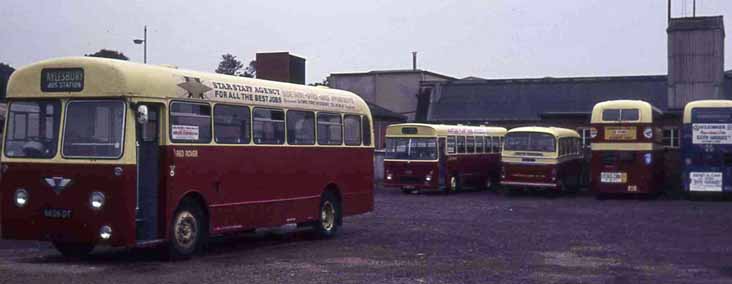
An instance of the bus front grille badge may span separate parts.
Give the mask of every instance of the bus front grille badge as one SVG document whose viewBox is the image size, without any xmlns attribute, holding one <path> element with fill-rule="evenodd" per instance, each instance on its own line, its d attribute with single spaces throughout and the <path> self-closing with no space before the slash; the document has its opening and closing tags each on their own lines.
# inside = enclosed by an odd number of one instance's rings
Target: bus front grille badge
<svg viewBox="0 0 732 284">
<path fill-rule="evenodd" d="M 44 178 L 45 184 L 49 186 L 57 195 L 60 195 L 62 191 L 64 191 L 72 182 L 72 180 L 67 178 L 61 177 L 51 177 L 47 178 Z"/>
</svg>

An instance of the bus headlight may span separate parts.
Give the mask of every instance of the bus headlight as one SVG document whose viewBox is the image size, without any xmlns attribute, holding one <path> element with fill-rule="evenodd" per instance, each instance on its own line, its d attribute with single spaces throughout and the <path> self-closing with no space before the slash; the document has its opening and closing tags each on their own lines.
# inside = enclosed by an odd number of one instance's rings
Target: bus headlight
<svg viewBox="0 0 732 284">
<path fill-rule="evenodd" d="M 91 208 L 97 210 L 101 209 L 104 206 L 105 202 L 105 196 L 103 193 L 99 192 L 92 192 L 90 196 L 89 201 Z"/>
<path fill-rule="evenodd" d="M 646 127 L 643 132 L 644 137 L 650 139 L 653 137 L 653 129 L 650 127 Z"/>
<path fill-rule="evenodd" d="M 646 165 L 650 165 L 652 162 L 652 155 L 651 153 L 648 153 L 644 154 L 644 161 Z"/>
<path fill-rule="evenodd" d="M 99 233 L 100 238 L 104 240 L 107 240 L 111 238 L 112 230 L 110 226 L 109 225 L 105 225 L 101 227 Z"/>
<path fill-rule="evenodd" d="M 386 177 L 387 180 L 392 180 L 393 177 L 392 174 L 387 172 Z"/>
<path fill-rule="evenodd" d="M 429 174 L 425 176 L 425 180 L 426 182 L 430 182 L 432 179 L 432 178 L 431 174 Z"/>
<path fill-rule="evenodd" d="M 28 203 L 29 199 L 29 193 L 24 189 L 20 188 L 15 191 L 14 198 L 15 204 L 16 206 L 21 208 L 25 206 Z"/>
</svg>

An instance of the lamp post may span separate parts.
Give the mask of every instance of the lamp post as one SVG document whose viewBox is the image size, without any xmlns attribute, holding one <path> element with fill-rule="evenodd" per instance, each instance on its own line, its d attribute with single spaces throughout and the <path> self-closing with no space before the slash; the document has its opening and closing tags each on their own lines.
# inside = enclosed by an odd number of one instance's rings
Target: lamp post
<svg viewBox="0 0 732 284">
<path fill-rule="evenodd" d="M 144 35 L 143 39 L 135 39 L 132 41 L 136 44 L 143 44 L 144 52 L 144 62 L 146 65 L 147 57 L 147 50 L 146 46 L 147 42 L 147 27 L 145 24 L 144 29 Z"/>
</svg>

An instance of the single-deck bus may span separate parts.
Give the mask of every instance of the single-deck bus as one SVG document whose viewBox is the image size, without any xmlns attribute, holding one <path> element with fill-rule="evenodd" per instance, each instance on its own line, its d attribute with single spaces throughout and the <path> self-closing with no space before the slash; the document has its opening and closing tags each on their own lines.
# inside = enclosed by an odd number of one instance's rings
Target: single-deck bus
<svg viewBox="0 0 732 284">
<path fill-rule="evenodd" d="M 692 194 L 708 192 L 713 193 L 728 192 L 732 191 L 732 100 L 702 100 L 688 103 L 685 107 L 683 121 L 681 149 L 683 164 L 683 171 L 682 178 L 685 191 Z"/>
<path fill-rule="evenodd" d="M 469 187 L 476 188 L 490 188 L 499 181 L 501 143 L 506 132 L 506 128 L 496 127 L 407 123 L 391 125 L 386 130 L 386 150 L 384 163 L 385 177 L 384 186 L 399 188 L 406 193 L 425 190 L 441 190 L 445 192 L 458 191 Z"/>
<path fill-rule="evenodd" d="M 2 239 L 50 241 L 63 255 L 84 256 L 97 245 L 132 247 L 166 242 L 173 257 L 186 257 L 201 248 L 209 236 L 288 224 L 311 226 L 323 237 L 330 237 L 338 232 L 343 217 L 373 210 L 373 150 L 370 112 L 365 102 L 355 94 L 344 91 L 132 63 L 124 61 L 86 57 L 49 59 L 17 70 L 10 79 L 8 90 L 9 108 L 2 155 Z"/>
<path fill-rule="evenodd" d="M 546 127 L 519 127 L 509 130 L 506 135 L 502 157 L 501 184 L 509 189 L 519 189 L 528 188 L 547 189 L 553 191 L 575 191 L 583 184 L 585 171 L 581 142 L 581 137 L 576 131 L 564 128 Z"/>
<path fill-rule="evenodd" d="M 645 101 L 635 100 L 612 100 L 598 103 L 594 106 L 591 117 L 591 147 L 592 151 L 591 164 L 591 187 L 599 199 L 611 194 L 643 194 L 648 195 L 660 192 L 663 186 L 664 174 L 664 159 L 659 122 L 662 112 Z"/>
</svg>

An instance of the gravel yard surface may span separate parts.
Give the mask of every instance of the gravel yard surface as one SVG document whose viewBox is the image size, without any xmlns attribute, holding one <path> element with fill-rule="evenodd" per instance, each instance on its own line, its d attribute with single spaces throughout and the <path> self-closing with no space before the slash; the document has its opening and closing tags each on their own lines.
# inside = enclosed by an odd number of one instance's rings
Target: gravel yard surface
<svg viewBox="0 0 732 284">
<path fill-rule="evenodd" d="M 160 261 L 156 249 L 99 249 L 87 260 L 64 259 L 46 243 L 32 242 L 0 241 L 0 283 L 326 283 L 732 283 L 732 206 L 729 202 L 673 200 L 662 198 L 655 200 L 596 200 L 589 194 L 554 196 L 539 194 L 506 195 L 493 192 L 467 192 L 449 195 L 435 194 L 404 195 L 399 190 L 376 188 L 376 211 L 364 215 L 346 218 L 340 236 L 330 240 L 316 240 L 307 232 L 284 229 L 260 231 L 254 234 L 215 239 L 204 254 L 187 261 L 174 262 Z"/>
</svg>

